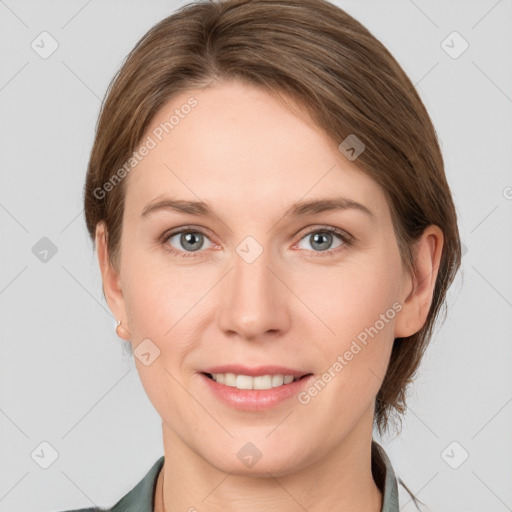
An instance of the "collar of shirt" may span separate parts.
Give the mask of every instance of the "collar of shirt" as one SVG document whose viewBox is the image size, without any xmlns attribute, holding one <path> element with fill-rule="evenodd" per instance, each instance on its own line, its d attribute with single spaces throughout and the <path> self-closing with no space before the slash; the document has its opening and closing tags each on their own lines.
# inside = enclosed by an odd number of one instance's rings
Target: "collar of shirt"
<svg viewBox="0 0 512 512">
<path fill-rule="evenodd" d="M 154 506 L 154 497 L 158 475 L 164 464 L 164 456 L 161 456 L 153 465 L 139 483 L 116 503 L 111 509 L 103 510 L 103 512 L 153 512 Z M 399 512 L 398 493 L 397 479 L 390 461 L 385 451 L 376 441 L 372 440 L 372 471 L 377 484 L 383 493 L 383 500 L 381 512 Z M 100 509 L 83 509 L 83 512 L 91 511 Z M 72 512 L 82 512 L 77 510 Z"/>
</svg>

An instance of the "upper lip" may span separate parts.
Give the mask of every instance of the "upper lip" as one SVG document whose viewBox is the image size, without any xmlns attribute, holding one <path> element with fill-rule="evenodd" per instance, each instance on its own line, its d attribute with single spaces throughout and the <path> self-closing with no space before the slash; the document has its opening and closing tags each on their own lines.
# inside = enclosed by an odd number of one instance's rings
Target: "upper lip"
<svg viewBox="0 0 512 512">
<path fill-rule="evenodd" d="M 214 366 L 201 370 L 205 373 L 216 374 L 234 373 L 232 374 L 254 376 L 252 377 L 267 375 L 290 375 L 294 377 L 301 377 L 310 373 L 310 372 L 274 365 L 265 365 L 254 367 L 250 367 L 238 364 Z"/>
</svg>

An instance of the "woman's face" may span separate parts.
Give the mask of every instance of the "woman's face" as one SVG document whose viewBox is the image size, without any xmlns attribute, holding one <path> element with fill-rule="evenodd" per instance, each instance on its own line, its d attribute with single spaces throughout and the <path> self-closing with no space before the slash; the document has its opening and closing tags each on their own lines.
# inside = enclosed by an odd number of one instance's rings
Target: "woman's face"
<svg viewBox="0 0 512 512">
<path fill-rule="evenodd" d="M 131 334 L 137 368 L 147 394 L 163 420 L 164 442 L 181 443 L 213 466 L 225 472 L 279 475 L 308 465 L 334 452 L 344 441 L 371 438 L 375 398 L 385 374 L 395 336 L 399 334 L 402 303 L 411 289 L 411 280 L 402 265 L 387 202 L 380 186 L 356 167 L 305 115 L 298 117 L 262 90 L 236 81 L 203 90 L 192 90 L 176 97 L 158 112 L 144 138 L 148 152 L 128 175 L 122 234 L 118 300 L 109 303 Z M 301 381 L 264 391 L 242 391 L 211 380 L 202 373 L 226 365 L 243 366 L 236 373 L 311 375 Z M 339 207 L 326 209 L 315 201 L 336 201 Z M 183 209 L 162 206 L 165 201 L 180 201 Z M 247 455 L 260 458 L 252 469 Z M 257 381 L 265 387 L 273 380 L 265 377 Z M 241 377 L 237 383 L 242 386 L 253 380 Z M 287 367 L 283 371 L 262 366 Z"/>
</svg>

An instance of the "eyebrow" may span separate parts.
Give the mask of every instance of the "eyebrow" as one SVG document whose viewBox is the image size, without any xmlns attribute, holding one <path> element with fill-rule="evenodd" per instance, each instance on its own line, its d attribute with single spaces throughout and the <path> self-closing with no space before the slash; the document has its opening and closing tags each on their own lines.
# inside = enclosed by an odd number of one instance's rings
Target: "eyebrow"
<svg viewBox="0 0 512 512">
<path fill-rule="evenodd" d="M 353 200 L 342 197 L 336 197 L 332 198 L 323 198 L 300 201 L 291 205 L 282 217 L 297 217 L 330 211 L 354 209 L 363 212 L 375 220 L 376 216 L 369 208 Z M 214 212 L 206 203 L 199 201 L 188 201 L 166 198 L 155 202 L 151 202 L 145 206 L 140 217 L 146 217 L 150 214 L 159 211 L 173 211 L 186 214 L 208 217 L 216 216 Z"/>
</svg>

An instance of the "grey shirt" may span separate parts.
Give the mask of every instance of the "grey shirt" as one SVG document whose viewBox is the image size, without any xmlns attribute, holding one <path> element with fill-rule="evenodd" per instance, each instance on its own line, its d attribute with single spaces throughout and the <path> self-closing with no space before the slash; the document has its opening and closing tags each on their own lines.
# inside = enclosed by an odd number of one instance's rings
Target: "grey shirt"
<svg viewBox="0 0 512 512">
<path fill-rule="evenodd" d="M 110 508 L 89 508 L 75 509 L 62 512 L 153 512 L 154 508 L 154 498 L 157 479 L 160 471 L 164 463 L 164 456 L 161 456 L 153 465 L 142 479 L 125 495 L 114 505 Z M 383 503 L 381 512 L 399 512 L 398 489 L 397 478 L 390 461 L 385 451 L 374 439 L 372 442 L 372 472 L 376 483 L 383 494 Z"/>
</svg>

